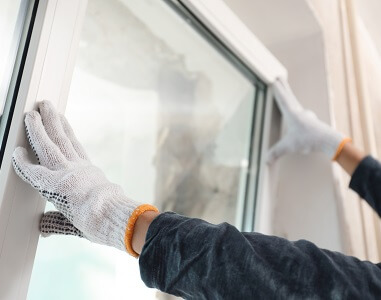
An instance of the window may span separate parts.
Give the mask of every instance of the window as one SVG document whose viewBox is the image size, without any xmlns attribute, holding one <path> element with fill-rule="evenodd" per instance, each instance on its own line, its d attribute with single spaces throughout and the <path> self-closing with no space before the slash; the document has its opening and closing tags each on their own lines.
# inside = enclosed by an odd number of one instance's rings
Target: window
<svg viewBox="0 0 381 300">
<path fill-rule="evenodd" d="M 79 239 L 60 237 L 39 240 L 39 220 L 46 204 L 36 191 L 17 177 L 12 167 L 11 158 L 15 146 L 27 146 L 23 121 L 24 113 L 33 109 L 38 101 L 48 99 L 63 113 L 67 105 L 67 115 L 94 162 L 104 170 L 110 179 L 122 185 L 129 196 L 141 202 L 153 202 L 162 210 L 173 210 L 192 216 L 199 216 L 213 222 L 228 221 L 245 230 L 253 230 L 254 211 L 262 213 L 266 201 L 254 202 L 266 193 L 266 176 L 258 176 L 259 172 L 268 174 L 260 154 L 268 146 L 271 115 L 272 91 L 265 85 L 286 74 L 283 67 L 234 15 L 222 1 L 184 0 L 111 0 L 18 0 L 1 2 L 1 13 L 6 5 L 14 5 L 13 12 L 19 11 L 17 24 L 19 41 L 7 57 L 8 71 L 0 78 L 2 86 L 1 101 L 4 116 L 0 126 L 1 153 L 0 188 L 0 299 L 30 299 L 63 298 L 98 299 L 124 297 L 126 288 L 139 293 L 140 298 L 153 298 L 157 293 L 144 288 L 140 280 L 136 261 L 119 251 Z M 132 160 L 138 152 L 140 160 Z M 8 12 L 6 24 L 11 24 Z M 261 218 L 255 217 L 255 227 Z"/>
<path fill-rule="evenodd" d="M 29 38 L 30 30 L 33 25 L 33 13 L 30 8 L 32 7 L 31 3 L 26 0 L 6 0 L 0 2 L 0 34 L 2 42 L 0 49 L 0 136 L 1 144 L 0 166 L 2 158 L 9 128 L 12 116 L 14 103 L 17 96 L 19 81 L 22 74 L 23 65 L 29 42 Z"/>
<path fill-rule="evenodd" d="M 93 162 L 104 170 L 110 180 L 121 185 L 128 196 L 138 201 L 154 203 L 162 211 L 172 210 L 185 215 L 203 218 L 214 223 L 226 221 L 241 227 L 249 221 L 253 227 L 257 177 L 260 155 L 266 86 L 187 11 L 169 1 L 131 0 L 109 1 L 89 0 L 66 110 L 66 115 Z M 71 237 L 53 237 L 46 239 L 40 239 L 28 295 L 28 299 L 76 299 L 125 299 L 127 290 L 131 298 L 150 299 L 156 297 L 157 292 L 146 288 L 140 280 L 137 262 L 120 251 Z M 250 210 L 251 216 L 242 213 Z"/>
</svg>

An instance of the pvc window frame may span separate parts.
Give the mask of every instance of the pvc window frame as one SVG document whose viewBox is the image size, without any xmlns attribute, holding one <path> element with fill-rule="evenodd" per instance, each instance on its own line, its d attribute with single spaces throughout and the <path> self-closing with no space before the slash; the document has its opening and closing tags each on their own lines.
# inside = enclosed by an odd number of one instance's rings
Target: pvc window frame
<svg viewBox="0 0 381 300">
<path fill-rule="evenodd" d="M 34 108 L 37 102 L 49 98 L 62 114 L 65 109 L 87 5 L 87 0 L 30 0 L 30 13 L 35 7 L 33 30 L 28 40 L 29 44 L 22 68 L 15 71 L 14 78 L 19 78 L 17 93 L 13 97 L 13 112 L 10 124 L 0 172 L 0 299 L 26 299 L 39 236 L 39 221 L 45 207 L 45 203 L 36 191 L 17 177 L 12 168 L 11 159 L 13 151 L 17 146 L 27 146 L 23 123 L 24 114 Z M 244 67 L 241 71 L 253 74 L 268 86 L 278 77 L 287 77 L 287 72 L 283 66 L 243 24 L 221 0 L 163 0 L 189 18 L 190 23 L 195 21 L 223 44 L 227 55 Z M 255 164 L 250 165 L 245 176 L 248 183 L 248 189 L 245 194 L 250 195 L 250 200 L 240 197 L 237 227 L 243 230 L 261 230 L 266 210 L 266 197 L 269 197 L 268 186 L 268 169 L 263 159 Z M 261 101 L 263 106 L 256 111 L 261 112 L 261 118 L 257 118 L 263 127 L 261 135 L 262 144 L 254 150 L 263 152 L 269 147 L 272 118 L 272 89 L 267 87 L 266 101 Z M 253 134 L 258 135 L 253 127 Z M 255 203 L 255 198 L 261 200 Z"/>
</svg>

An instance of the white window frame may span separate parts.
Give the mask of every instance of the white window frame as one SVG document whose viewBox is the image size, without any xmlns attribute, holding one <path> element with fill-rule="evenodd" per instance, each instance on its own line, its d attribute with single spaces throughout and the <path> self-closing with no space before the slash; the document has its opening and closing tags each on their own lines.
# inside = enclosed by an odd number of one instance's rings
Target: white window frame
<svg viewBox="0 0 381 300">
<path fill-rule="evenodd" d="M 13 151 L 17 146 L 27 146 L 23 123 L 24 113 L 33 109 L 38 101 L 48 99 L 55 104 L 60 112 L 64 112 L 72 76 L 87 4 L 87 0 L 34 0 L 30 2 L 38 1 L 38 8 L 13 115 L 0 173 L 0 299 L 26 299 L 39 236 L 39 221 L 45 206 L 38 193 L 16 176 L 12 168 L 11 159 Z M 287 77 L 287 72 L 283 66 L 243 24 L 221 0 L 179 0 L 180 4 L 192 13 L 238 57 L 253 72 L 268 85 L 278 77 Z M 269 196 L 267 178 L 268 171 L 263 159 L 260 166 L 261 174 L 258 186 L 258 201 L 255 216 L 255 229 L 261 231 L 266 225 L 262 217 L 267 210 L 265 198 Z M 267 92 L 266 113 L 263 137 L 262 152 L 268 148 L 270 140 L 272 101 L 272 92 L 270 87 Z"/>
</svg>

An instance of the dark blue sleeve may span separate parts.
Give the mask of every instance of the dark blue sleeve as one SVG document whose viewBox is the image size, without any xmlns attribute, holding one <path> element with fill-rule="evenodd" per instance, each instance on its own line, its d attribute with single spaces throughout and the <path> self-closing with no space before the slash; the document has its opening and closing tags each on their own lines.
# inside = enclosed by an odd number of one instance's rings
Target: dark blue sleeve
<svg viewBox="0 0 381 300">
<path fill-rule="evenodd" d="M 381 270 L 377 265 L 335 252 L 320 249 L 310 242 L 303 240 L 292 242 L 281 238 L 254 233 L 241 233 L 234 227 L 226 223 L 214 225 L 199 219 L 188 218 L 172 213 L 164 213 L 155 218 L 149 228 L 139 262 L 141 276 L 146 285 L 186 299 L 381 299 Z"/>
<path fill-rule="evenodd" d="M 360 163 L 353 174 L 350 184 L 350 188 L 357 192 L 359 195 L 361 197 L 368 202 L 371 207 L 381 216 L 381 164 L 376 160 L 370 156 L 366 156 Z"/>
</svg>

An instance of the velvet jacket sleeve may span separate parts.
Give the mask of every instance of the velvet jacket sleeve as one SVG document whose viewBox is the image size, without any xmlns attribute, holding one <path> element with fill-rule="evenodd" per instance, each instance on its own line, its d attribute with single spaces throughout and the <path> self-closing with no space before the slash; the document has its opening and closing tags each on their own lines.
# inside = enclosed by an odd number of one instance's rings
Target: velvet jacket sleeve
<svg viewBox="0 0 381 300">
<path fill-rule="evenodd" d="M 370 156 L 366 156 L 360 163 L 353 174 L 350 184 L 350 188 L 357 192 L 359 195 L 361 197 L 368 202 L 371 207 L 381 216 L 381 164 L 376 160 Z"/>
<path fill-rule="evenodd" d="M 186 299 L 238 299 L 380 299 L 381 291 L 381 268 L 377 265 L 335 252 L 321 249 L 312 243 L 304 240 L 292 242 L 282 238 L 254 233 L 241 233 L 234 227 L 226 223 L 214 225 L 199 219 L 189 218 L 169 212 L 159 215 L 150 225 L 139 261 L 141 276 L 146 285 Z"/>
</svg>

